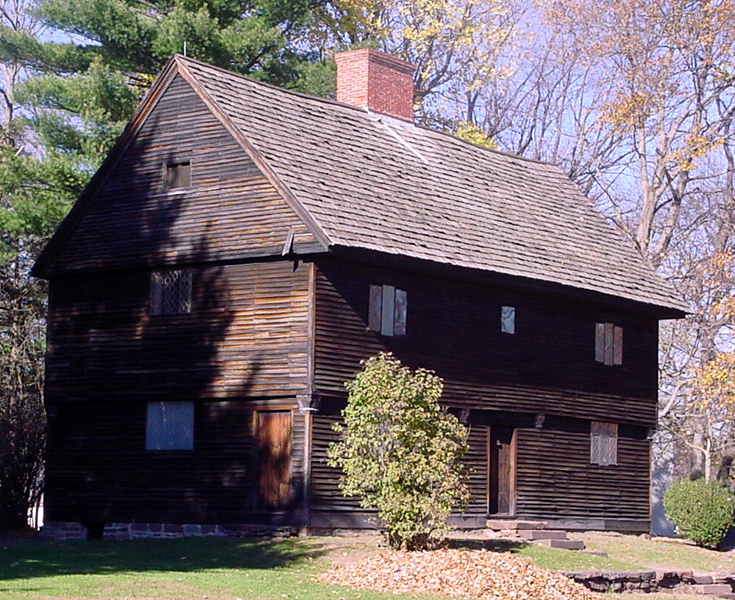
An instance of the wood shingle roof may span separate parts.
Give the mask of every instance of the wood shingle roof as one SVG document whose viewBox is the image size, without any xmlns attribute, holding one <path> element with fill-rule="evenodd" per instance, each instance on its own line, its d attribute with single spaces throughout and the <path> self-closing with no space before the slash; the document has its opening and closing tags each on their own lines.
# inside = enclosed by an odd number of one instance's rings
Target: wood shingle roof
<svg viewBox="0 0 735 600">
<path fill-rule="evenodd" d="M 564 285 L 676 311 L 688 309 L 672 288 L 602 216 L 558 167 L 485 149 L 445 134 L 385 117 L 362 109 L 273 87 L 194 60 L 176 56 L 160 80 L 179 72 L 228 126 L 325 247 L 359 248 Z"/>
<path fill-rule="evenodd" d="M 332 245 L 351 246 L 558 283 L 664 307 L 687 310 L 670 285 L 657 276 L 635 249 L 611 226 L 558 167 L 481 148 L 449 135 L 398 121 L 357 108 L 285 91 L 191 60 L 179 59 L 182 65 L 236 125 L 272 167 L 276 175 L 311 214 Z"/>
</svg>

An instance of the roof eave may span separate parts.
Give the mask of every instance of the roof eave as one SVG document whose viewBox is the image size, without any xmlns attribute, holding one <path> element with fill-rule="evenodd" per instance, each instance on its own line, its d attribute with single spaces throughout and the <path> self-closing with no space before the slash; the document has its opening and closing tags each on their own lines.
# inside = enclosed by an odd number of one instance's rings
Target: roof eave
<svg viewBox="0 0 735 600">
<path fill-rule="evenodd" d="M 624 305 L 637 312 L 649 314 L 659 320 L 685 318 L 690 313 L 684 302 L 676 297 L 672 297 L 670 302 L 659 302 L 562 283 L 555 281 L 507 273 L 487 268 L 473 267 L 438 261 L 401 254 L 395 254 L 373 249 L 341 244 L 335 244 L 330 247 L 330 253 L 335 257 L 409 269 L 421 268 L 431 272 L 437 272 L 449 277 L 457 276 L 461 273 L 472 274 L 472 278 L 482 278 L 491 277 L 499 279 L 494 284 L 539 292 L 544 291 L 565 296 L 576 296 L 588 301 L 603 301 L 607 304 Z"/>
</svg>

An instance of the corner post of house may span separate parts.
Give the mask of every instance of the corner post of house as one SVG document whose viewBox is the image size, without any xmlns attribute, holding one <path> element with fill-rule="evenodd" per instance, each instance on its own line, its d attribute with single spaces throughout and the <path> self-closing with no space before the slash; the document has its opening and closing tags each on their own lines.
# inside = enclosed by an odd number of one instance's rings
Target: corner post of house
<svg viewBox="0 0 735 600">
<path fill-rule="evenodd" d="M 304 416 L 304 426 L 305 430 L 304 447 L 303 482 L 300 492 L 301 496 L 301 502 L 300 535 L 308 535 L 308 530 L 310 507 L 310 487 L 312 452 L 312 433 L 313 415 L 318 409 L 321 398 L 315 394 L 305 394 L 296 396 L 299 412 Z"/>
</svg>

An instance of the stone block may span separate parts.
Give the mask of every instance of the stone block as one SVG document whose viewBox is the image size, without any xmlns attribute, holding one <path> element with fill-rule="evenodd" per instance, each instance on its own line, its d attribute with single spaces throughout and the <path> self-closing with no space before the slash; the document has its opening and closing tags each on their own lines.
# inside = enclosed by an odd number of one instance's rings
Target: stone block
<svg viewBox="0 0 735 600">
<path fill-rule="evenodd" d="M 490 519 L 486 521 L 486 528 L 498 531 L 510 531 L 533 530 L 548 529 L 548 523 L 541 521 L 503 520 L 505 519 Z"/>
<path fill-rule="evenodd" d="M 585 546 L 583 542 L 579 540 L 567 540 L 547 539 L 542 540 L 537 540 L 533 543 L 553 548 L 556 548 L 572 550 L 583 550 Z"/>
<path fill-rule="evenodd" d="M 697 594 L 702 595 L 718 596 L 721 594 L 728 594 L 733 592 L 730 586 L 725 584 L 698 584 L 691 586 L 691 591 Z"/>
<path fill-rule="evenodd" d="M 521 537 L 530 540 L 552 539 L 559 540 L 567 540 L 567 531 L 555 530 L 546 530 L 542 529 L 540 530 L 524 530 L 520 531 Z"/>
</svg>

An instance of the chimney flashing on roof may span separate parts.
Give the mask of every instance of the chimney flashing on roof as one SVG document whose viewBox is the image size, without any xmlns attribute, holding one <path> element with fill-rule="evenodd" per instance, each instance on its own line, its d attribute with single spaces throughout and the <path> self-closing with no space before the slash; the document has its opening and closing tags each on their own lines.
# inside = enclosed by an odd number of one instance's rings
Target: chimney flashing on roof
<svg viewBox="0 0 735 600">
<path fill-rule="evenodd" d="M 337 66 L 337 101 L 359 107 L 406 122 L 413 123 L 413 103 L 414 95 L 413 74 L 417 67 L 407 62 L 370 48 L 366 48 L 335 54 Z"/>
</svg>

